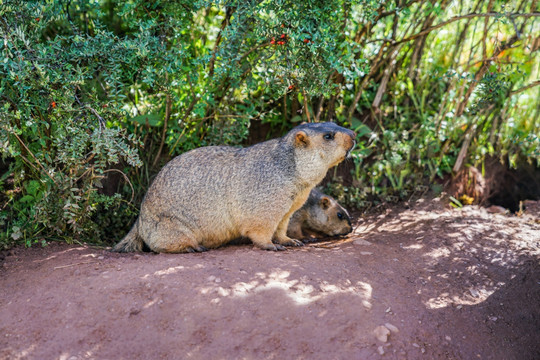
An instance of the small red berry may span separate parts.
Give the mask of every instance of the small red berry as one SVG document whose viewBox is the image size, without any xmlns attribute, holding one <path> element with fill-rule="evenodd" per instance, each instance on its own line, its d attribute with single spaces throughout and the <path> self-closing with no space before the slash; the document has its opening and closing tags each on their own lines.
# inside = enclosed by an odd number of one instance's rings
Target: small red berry
<svg viewBox="0 0 540 360">
<path fill-rule="evenodd" d="M 304 43 L 306 43 L 306 44 L 310 42 L 310 40 L 308 39 L 304 39 Z"/>
<path fill-rule="evenodd" d="M 291 85 L 287 88 L 290 90 L 292 90 L 294 87 L 294 85 Z"/>
<path fill-rule="evenodd" d="M 40 18 L 38 17 L 34 20 L 37 22 L 41 21 L 40 20 Z"/>
<path fill-rule="evenodd" d="M 274 45 L 275 44 L 275 40 L 271 40 L 270 43 L 270 44 Z"/>
<path fill-rule="evenodd" d="M 283 39 L 287 36 L 284 34 L 282 34 L 281 37 Z"/>
<path fill-rule="evenodd" d="M 283 24 L 281 24 L 281 28 L 284 28 L 286 26 Z"/>
<path fill-rule="evenodd" d="M 52 102 L 51 103 L 51 107 L 54 108 L 56 107 L 56 102 L 54 101 Z"/>
</svg>

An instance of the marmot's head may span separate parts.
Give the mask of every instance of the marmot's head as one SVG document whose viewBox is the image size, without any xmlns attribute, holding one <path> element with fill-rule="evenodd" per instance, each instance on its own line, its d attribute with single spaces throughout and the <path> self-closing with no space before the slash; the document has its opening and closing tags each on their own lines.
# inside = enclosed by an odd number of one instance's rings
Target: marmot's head
<svg viewBox="0 0 540 360">
<path fill-rule="evenodd" d="M 330 122 L 323 123 L 313 123 L 303 124 L 291 130 L 286 136 L 287 140 L 292 141 L 295 149 L 296 168 L 309 177 L 315 176 L 320 177 L 321 170 L 323 178 L 328 169 L 338 164 L 348 156 L 355 145 L 355 133 L 348 129 L 342 127 Z"/>
<path fill-rule="evenodd" d="M 330 236 L 335 236 L 346 235 L 352 231 L 352 227 L 350 217 L 346 209 L 345 209 L 333 198 L 315 189 L 311 191 L 311 193 L 305 206 L 309 214 L 307 218 L 307 224 L 309 228 L 317 232 Z"/>
</svg>

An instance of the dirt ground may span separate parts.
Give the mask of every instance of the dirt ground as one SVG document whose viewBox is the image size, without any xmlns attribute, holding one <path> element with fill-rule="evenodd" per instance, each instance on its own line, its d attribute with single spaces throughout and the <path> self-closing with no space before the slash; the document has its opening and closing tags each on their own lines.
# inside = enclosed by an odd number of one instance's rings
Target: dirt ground
<svg viewBox="0 0 540 360">
<path fill-rule="evenodd" d="M 540 219 L 534 215 L 519 216 L 489 213 L 483 208 L 471 206 L 460 209 L 449 209 L 436 199 L 416 201 L 408 210 L 403 206 L 360 219 L 355 232 L 345 239 L 315 243 L 281 252 L 265 252 L 248 245 L 230 246 L 200 254 L 119 254 L 86 246 L 53 243 L 44 248 L 14 249 L 0 255 L 0 359 L 447 359 L 540 359 Z"/>
</svg>

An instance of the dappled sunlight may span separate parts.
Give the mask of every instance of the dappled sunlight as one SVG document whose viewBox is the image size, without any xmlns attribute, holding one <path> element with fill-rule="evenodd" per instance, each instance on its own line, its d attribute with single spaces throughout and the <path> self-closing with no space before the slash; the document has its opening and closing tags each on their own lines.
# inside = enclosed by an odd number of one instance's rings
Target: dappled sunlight
<svg viewBox="0 0 540 360">
<path fill-rule="evenodd" d="M 307 279 L 292 279 L 289 271 L 281 270 L 277 270 L 269 274 L 260 272 L 255 274 L 255 278 L 247 282 L 237 282 L 229 286 L 220 286 L 212 284 L 201 288 L 200 293 L 204 295 L 215 293 L 221 297 L 241 298 L 261 293 L 268 290 L 277 289 L 282 290 L 296 305 L 304 305 L 312 303 L 325 297 L 331 295 L 349 294 L 361 298 L 364 309 L 370 309 L 372 305 L 371 300 L 373 290 L 370 284 L 359 281 L 352 283 L 349 279 L 339 284 L 332 284 L 326 281 L 319 281 L 315 284 L 307 283 Z M 220 301 L 219 298 L 213 300 L 215 303 Z"/>
<path fill-rule="evenodd" d="M 466 292 L 460 295 L 452 295 L 447 292 L 442 293 L 438 296 L 427 300 L 425 304 L 428 309 L 438 309 L 453 306 L 460 308 L 464 305 L 477 305 L 487 300 L 488 298 L 505 284 L 501 282 L 497 286 L 491 287 L 481 287 L 471 288 Z"/>
<path fill-rule="evenodd" d="M 458 310 L 465 306 L 474 306 L 484 303 L 512 280 L 525 260 L 531 258 L 540 258 L 540 240 L 538 236 L 538 226 L 519 217 L 510 215 L 494 215 L 477 206 L 467 206 L 460 209 L 445 209 L 442 203 L 434 204 L 420 202 L 419 209 L 426 205 L 426 209 L 388 210 L 383 214 L 374 217 L 356 230 L 355 235 L 360 236 L 368 242 L 356 241 L 360 245 L 364 243 L 384 246 L 388 249 L 395 249 L 397 245 L 401 254 L 393 260 L 399 261 L 416 259 L 418 270 L 418 277 L 407 277 L 408 283 L 414 286 L 414 291 L 426 309 L 433 310 L 449 308 Z"/>
<path fill-rule="evenodd" d="M 194 264 L 196 265 L 190 267 L 181 265 L 177 266 L 169 267 L 169 268 L 156 271 L 152 274 L 146 274 L 140 278 L 144 279 L 148 279 L 153 276 L 157 276 L 172 275 L 177 273 L 183 270 L 196 269 L 200 269 L 204 268 L 204 265 L 200 264 Z"/>
<path fill-rule="evenodd" d="M 39 263 L 48 261 L 56 258 L 64 254 L 76 251 L 83 251 L 88 249 L 85 247 L 74 247 L 72 248 L 68 248 L 68 249 L 57 252 L 47 257 L 48 258 L 34 260 L 35 263 Z M 88 254 L 82 256 L 90 256 L 95 257 L 98 255 L 94 254 Z"/>
<path fill-rule="evenodd" d="M 12 359 L 17 360 L 21 359 L 25 359 L 29 357 L 32 352 L 36 349 L 37 345 L 35 344 L 31 344 L 31 345 L 24 349 L 20 351 L 14 352 L 13 355 Z"/>
<path fill-rule="evenodd" d="M 153 273 L 154 276 L 170 275 L 178 272 L 185 269 L 185 267 L 180 265 L 181 266 L 171 267 L 170 267 L 164 270 L 160 270 Z M 150 275 L 149 276 L 148 274 L 144 276 L 143 279 L 147 279 Z"/>
<path fill-rule="evenodd" d="M 401 246 L 402 249 L 409 250 L 419 250 L 425 247 L 421 244 L 411 244 L 413 245 Z"/>
<path fill-rule="evenodd" d="M 84 351 L 79 351 L 77 355 L 71 354 L 73 353 L 64 352 L 57 358 L 60 360 L 67 360 L 85 358 L 95 358 L 95 354 L 100 350 L 102 346 L 100 344 L 95 344 L 91 349 Z"/>
</svg>

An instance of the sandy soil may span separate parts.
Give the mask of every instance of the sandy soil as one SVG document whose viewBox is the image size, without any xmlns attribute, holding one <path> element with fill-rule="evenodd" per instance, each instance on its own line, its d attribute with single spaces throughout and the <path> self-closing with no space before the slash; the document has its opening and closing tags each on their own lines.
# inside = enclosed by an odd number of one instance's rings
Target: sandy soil
<svg viewBox="0 0 540 360">
<path fill-rule="evenodd" d="M 87 246 L 52 244 L 44 248 L 14 249 L 0 255 L 0 359 L 373 359 L 540 359 L 540 221 L 538 217 L 491 214 L 481 208 L 447 209 L 436 199 L 416 202 L 410 209 L 395 208 L 381 215 L 362 218 L 354 233 L 345 239 L 317 243 L 276 253 L 258 250 L 249 245 L 230 246 L 200 254 L 117 254 Z"/>
</svg>

